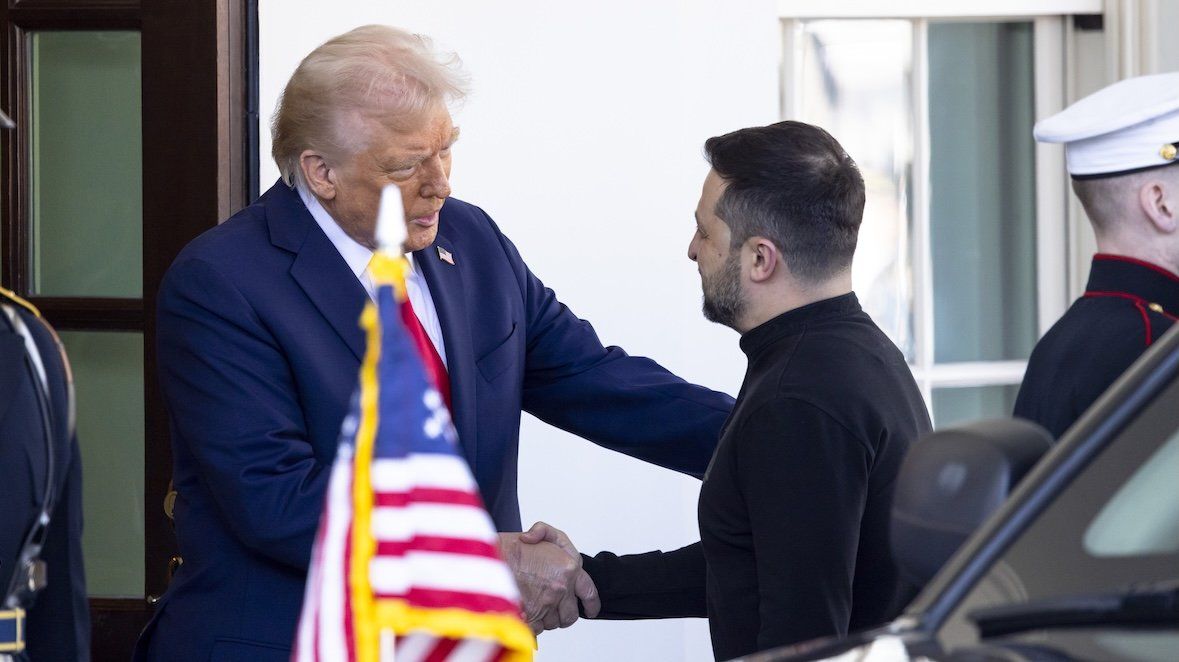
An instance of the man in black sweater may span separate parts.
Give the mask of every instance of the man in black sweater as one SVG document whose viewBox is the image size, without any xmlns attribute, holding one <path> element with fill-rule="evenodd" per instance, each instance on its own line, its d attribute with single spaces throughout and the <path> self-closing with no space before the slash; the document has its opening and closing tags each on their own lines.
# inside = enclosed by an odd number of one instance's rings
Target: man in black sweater
<svg viewBox="0 0 1179 662">
<path fill-rule="evenodd" d="M 926 407 L 902 354 L 862 309 L 851 287 L 851 263 L 865 200 L 863 177 L 837 141 L 820 128 L 797 122 L 783 122 L 709 139 L 705 147 L 711 166 L 696 213 L 697 228 L 687 255 L 699 265 L 706 318 L 741 332 L 740 345 L 749 361 L 745 379 L 703 483 L 697 508 L 702 542 L 676 551 L 617 556 L 606 551 L 583 561 L 601 596 L 601 619 L 709 616 L 714 654 L 722 660 L 796 642 L 882 624 L 896 615 L 914 592 L 902 583 L 890 554 L 888 524 L 895 477 L 909 444 L 931 428 Z M 562 536 L 553 529 L 547 538 L 561 543 Z"/>
</svg>

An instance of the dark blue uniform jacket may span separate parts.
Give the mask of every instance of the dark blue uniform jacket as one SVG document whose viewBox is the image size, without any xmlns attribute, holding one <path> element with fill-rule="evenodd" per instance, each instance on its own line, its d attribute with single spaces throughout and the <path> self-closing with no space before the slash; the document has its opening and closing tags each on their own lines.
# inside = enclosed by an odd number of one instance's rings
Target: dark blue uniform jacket
<svg viewBox="0 0 1179 662">
<path fill-rule="evenodd" d="M 47 537 L 39 557 L 47 564 L 47 586 L 36 595 L 27 617 L 27 653 L 35 662 L 55 660 L 89 661 L 89 616 L 81 546 L 82 524 L 81 462 L 77 440 L 70 429 L 69 394 L 70 385 L 69 370 L 54 333 L 38 316 L 0 293 L 0 302 L 15 310 L 34 339 L 44 366 L 48 385 L 49 424 L 54 468 L 49 476 L 49 456 L 37 390 L 42 388 L 40 378 L 29 367 L 24 339 L 14 329 L 6 315 L 0 311 L 0 468 L 4 472 L 0 482 L 0 602 L 9 584 L 27 533 L 39 516 L 47 489 L 54 494 Z"/>
<path fill-rule="evenodd" d="M 1036 345 L 1015 404 L 1014 415 L 1038 423 L 1059 438 L 1080 416 L 1147 348 L 1173 325 L 1179 312 L 1179 276 L 1159 266 L 1122 256 L 1098 254 L 1093 259 L 1086 291 Z"/>
</svg>

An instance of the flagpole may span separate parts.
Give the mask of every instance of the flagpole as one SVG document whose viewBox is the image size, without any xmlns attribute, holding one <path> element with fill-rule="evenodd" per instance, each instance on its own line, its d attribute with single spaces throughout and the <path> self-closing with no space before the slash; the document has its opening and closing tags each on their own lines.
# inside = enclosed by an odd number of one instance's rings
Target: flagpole
<svg viewBox="0 0 1179 662">
<path fill-rule="evenodd" d="M 380 629 L 367 576 L 376 548 L 376 541 L 372 534 L 372 484 L 371 471 L 379 407 L 379 381 L 377 375 L 381 346 L 381 326 L 377 303 L 369 301 L 360 319 L 367 336 L 366 351 L 361 370 L 360 425 L 356 437 L 356 450 L 353 460 L 353 523 L 351 535 L 352 550 L 349 581 L 353 614 L 355 662 L 380 662 Z M 397 302 L 404 301 L 407 295 L 405 281 L 406 260 L 400 251 L 407 235 L 400 189 L 390 184 L 382 192 L 375 233 L 378 246 L 369 268 L 375 284 L 392 283 Z"/>
<path fill-rule="evenodd" d="M 383 190 L 375 235 L 378 245 L 369 268 L 377 294 L 366 306 L 360 320 L 368 341 L 361 368 L 351 462 L 351 523 L 346 535 L 345 570 L 347 591 L 344 630 L 350 639 L 348 662 L 391 662 L 390 654 L 416 659 L 424 640 L 441 659 L 474 654 L 481 648 L 501 650 L 493 656 L 501 662 L 530 662 L 535 648 L 535 637 L 520 617 L 520 596 L 513 575 L 497 550 L 495 527 L 478 493 L 478 486 L 464 459 L 457 453 L 455 433 L 444 402 L 418 361 L 421 350 L 410 345 L 396 307 L 407 305 L 406 278 L 411 267 L 402 252 L 407 233 L 400 191 L 393 185 Z M 399 553 L 382 551 L 378 544 L 414 544 L 423 524 L 415 523 L 404 541 L 399 534 L 377 533 L 372 523 L 378 512 L 392 510 L 387 506 L 376 507 L 374 483 L 388 485 L 391 456 L 407 480 L 403 488 L 380 487 L 385 498 L 401 490 L 401 497 L 431 507 L 455 508 L 459 521 L 464 522 L 461 531 L 431 532 L 427 524 L 425 538 L 448 545 L 461 544 L 458 549 L 430 548 L 415 555 L 413 549 Z M 419 562 L 429 563 L 432 555 L 442 555 L 449 567 L 477 569 L 478 584 L 450 584 L 436 571 L 424 585 L 400 584 L 394 597 L 373 590 L 373 564 L 390 562 L 390 554 L 404 556 L 393 561 L 406 569 Z M 413 594 L 420 589 L 427 596 L 441 592 L 446 599 L 423 606 Z M 425 461 L 432 469 L 419 476 L 410 470 L 411 463 Z M 413 495 L 420 484 L 430 496 Z M 378 421 L 383 401 L 387 420 Z M 409 643 L 399 652 L 403 635 Z M 375 461 L 387 463 L 374 469 Z M 443 474 L 432 473 L 443 466 Z"/>
</svg>

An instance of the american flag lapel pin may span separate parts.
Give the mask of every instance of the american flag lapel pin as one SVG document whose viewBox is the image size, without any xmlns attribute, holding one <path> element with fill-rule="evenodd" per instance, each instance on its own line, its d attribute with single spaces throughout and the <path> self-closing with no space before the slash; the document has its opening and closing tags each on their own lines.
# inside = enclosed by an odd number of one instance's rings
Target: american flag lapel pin
<svg viewBox="0 0 1179 662">
<path fill-rule="evenodd" d="M 436 246 L 439 259 L 453 266 L 455 265 L 454 257 L 450 252 L 441 246 Z"/>
</svg>

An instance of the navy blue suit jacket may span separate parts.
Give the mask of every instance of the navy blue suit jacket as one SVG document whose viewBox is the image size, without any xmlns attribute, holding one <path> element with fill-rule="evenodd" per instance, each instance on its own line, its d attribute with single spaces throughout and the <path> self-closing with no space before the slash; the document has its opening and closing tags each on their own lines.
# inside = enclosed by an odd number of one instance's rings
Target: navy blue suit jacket
<svg viewBox="0 0 1179 662">
<path fill-rule="evenodd" d="M 192 241 L 169 268 L 159 295 L 158 334 L 161 383 L 171 419 L 174 462 L 176 534 L 184 561 L 140 642 L 139 651 L 157 660 L 287 660 L 302 597 L 304 580 L 340 426 L 355 385 L 365 342 L 357 322 L 368 295 L 292 189 L 279 182 L 254 204 Z M 452 198 L 443 206 L 436 245 L 415 253 L 437 309 L 443 331 L 457 434 L 497 528 L 518 531 L 517 456 L 521 410 L 607 447 L 683 473 L 702 476 L 732 402 L 728 396 L 686 383 L 653 362 L 601 344 L 591 326 L 571 313 L 529 270 L 510 241 L 481 209 Z M 439 259 L 437 246 L 451 252 L 453 265 Z"/>
</svg>

